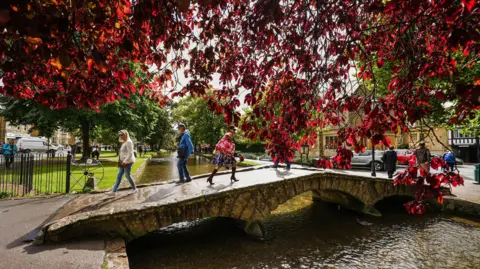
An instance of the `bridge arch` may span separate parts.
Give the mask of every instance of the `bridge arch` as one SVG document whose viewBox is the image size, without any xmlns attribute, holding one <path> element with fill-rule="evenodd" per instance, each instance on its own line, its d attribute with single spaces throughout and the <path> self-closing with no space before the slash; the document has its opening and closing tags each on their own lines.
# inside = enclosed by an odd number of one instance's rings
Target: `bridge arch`
<svg viewBox="0 0 480 269">
<path fill-rule="evenodd" d="M 279 206 L 294 197 L 308 191 L 312 191 L 315 199 L 336 203 L 355 210 L 374 215 L 380 214 L 374 207 L 376 202 L 393 195 L 414 195 L 414 188 L 406 186 L 394 186 L 391 180 L 370 178 L 339 173 L 323 172 L 316 172 L 307 175 L 283 179 L 261 184 L 198 195 L 191 198 L 179 201 L 170 201 L 166 200 L 133 204 L 125 204 L 117 208 L 101 208 L 97 210 L 68 216 L 45 226 L 39 240 L 52 241 L 59 241 L 76 237 L 92 235 L 107 235 L 124 238 L 127 242 L 162 228 L 178 222 L 191 221 L 212 217 L 225 217 L 242 220 L 246 227 L 263 233 L 261 227 L 256 227 Z"/>
</svg>

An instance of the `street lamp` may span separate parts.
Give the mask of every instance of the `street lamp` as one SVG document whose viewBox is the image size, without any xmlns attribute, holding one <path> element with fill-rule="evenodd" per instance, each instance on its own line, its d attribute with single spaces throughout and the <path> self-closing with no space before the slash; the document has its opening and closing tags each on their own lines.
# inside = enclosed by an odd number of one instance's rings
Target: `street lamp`
<svg viewBox="0 0 480 269">
<path fill-rule="evenodd" d="M 371 175 L 372 177 L 376 177 L 375 164 L 375 146 L 373 142 L 373 139 L 372 141 L 372 156 L 371 171 Z"/>
<path fill-rule="evenodd" d="M 307 160 L 308 162 L 309 146 L 307 143 L 305 143 L 301 145 L 301 161 L 303 165 L 303 154 L 306 154 L 307 156 Z"/>
</svg>

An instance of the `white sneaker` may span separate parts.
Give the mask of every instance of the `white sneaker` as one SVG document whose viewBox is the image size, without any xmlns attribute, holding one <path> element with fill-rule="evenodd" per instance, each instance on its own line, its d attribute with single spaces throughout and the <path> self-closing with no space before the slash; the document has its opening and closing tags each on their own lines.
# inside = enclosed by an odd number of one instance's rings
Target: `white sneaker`
<svg viewBox="0 0 480 269">
<path fill-rule="evenodd" d="M 139 190 L 135 189 L 131 191 L 130 194 L 134 194 L 138 192 L 138 191 Z"/>
<path fill-rule="evenodd" d="M 104 193 L 109 196 L 115 196 L 116 194 L 116 192 L 111 191 Z"/>
</svg>

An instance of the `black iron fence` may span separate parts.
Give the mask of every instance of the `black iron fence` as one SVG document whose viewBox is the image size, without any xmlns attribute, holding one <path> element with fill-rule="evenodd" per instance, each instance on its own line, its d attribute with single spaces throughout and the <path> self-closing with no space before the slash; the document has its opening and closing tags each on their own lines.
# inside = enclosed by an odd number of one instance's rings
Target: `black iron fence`
<svg viewBox="0 0 480 269">
<path fill-rule="evenodd" d="M 13 156 L 0 156 L 0 198 L 14 196 L 20 196 L 46 194 L 61 193 L 69 192 L 70 165 L 71 159 L 71 155 L 66 153 L 56 153 L 55 155 L 44 153 L 19 153 Z"/>
</svg>

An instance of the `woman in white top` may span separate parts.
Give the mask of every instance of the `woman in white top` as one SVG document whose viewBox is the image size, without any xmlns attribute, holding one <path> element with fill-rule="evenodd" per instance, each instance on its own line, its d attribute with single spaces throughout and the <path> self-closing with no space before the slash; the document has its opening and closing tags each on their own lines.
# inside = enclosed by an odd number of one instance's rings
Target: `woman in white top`
<svg viewBox="0 0 480 269">
<path fill-rule="evenodd" d="M 133 143 L 130 138 L 127 130 L 122 130 L 118 132 L 119 136 L 119 141 L 123 143 L 119 151 L 118 172 L 116 183 L 113 187 L 112 194 L 116 193 L 122 180 L 124 173 L 132 188 L 133 188 L 132 193 L 136 193 L 137 189 L 134 181 L 131 175 L 131 170 L 133 165 L 135 161 L 134 151 L 134 147 Z"/>
</svg>

